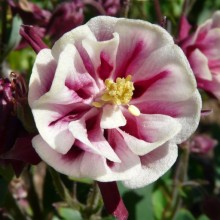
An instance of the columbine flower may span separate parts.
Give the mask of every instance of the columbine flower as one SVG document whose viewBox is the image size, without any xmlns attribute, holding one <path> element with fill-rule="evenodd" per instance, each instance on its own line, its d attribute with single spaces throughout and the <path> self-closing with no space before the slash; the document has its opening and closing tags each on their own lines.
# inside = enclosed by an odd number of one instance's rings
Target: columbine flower
<svg viewBox="0 0 220 220">
<path fill-rule="evenodd" d="M 29 88 L 29 101 L 39 133 L 33 140 L 33 146 L 42 159 L 61 173 L 77 177 L 88 177 L 103 182 L 122 180 L 129 188 L 141 187 L 154 181 L 167 171 L 175 161 L 177 156 L 177 144 L 187 139 L 197 127 L 200 116 L 201 106 L 200 96 L 196 88 L 196 83 L 186 58 L 180 48 L 175 45 L 171 36 L 161 27 L 142 21 L 102 16 L 91 19 L 88 23 L 65 34 L 56 42 L 52 49 L 43 49 L 38 53 L 31 76 Z"/>
<path fill-rule="evenodd" d="M 47 24 L 51 15 L 51 14 L 49 11 L 45 10 L 42 9 L 35 4 L 27 1 L 26 0 L 20 1 L 17 3 L 13 0 L 7 0 L 8 4 L 9 4 L 14 15 L 17 14 L 19 14 L 23 21 L 23 23 L 27 25 L 30 24 L 30 25 L 37 24 L 40 26 L 45 27 Z"/>
<path fill-rule="evenodd" d="M 16 110 L 19 106 L 24 101 L 25 89 L 24 78 L 23 80 L 22 76 L 16 73 L 12 73 L 10 79 L 6 78 L 0 78 L 0 144 L 0 165 L 11 165 L 13 168 L 17 176 L 20 174 L 26 164 L 35 164 L 39 163 L 40 159 L 37 154 L 33 150 L 31 144 L 31 140 L 33 137 L 33 133 L 32 135 L 27 132 L 21 122 L 18 118 L 16 114 Z"/>
<path fill-rule="evenodd" d="M 13 14 L 14 15 L 18 14 L 21 17 L 23 24 L 28 25 L 33 25 L 37 26 L 34 28 L 38 29 L 37 32 L 40 37 L 44 37 L 49 20 L 51 16 L 51 13 L 48 11 L 41 8 L 36 4 L 26 1 L 27 0 L 20 1 L 17 3 L 13 0 L 7 0 Z M 17 49 L 21 49 L 27 46 L 25 41 L 22 39 L 17 48 Z"/>
<path fill-rule="evenodd" d="M 59 38 L 65 33 L 82 24 L 84 19 L 83 6 L 83 5 L 82 1 L 77 0 L 73 0 L 70 2 L 64 2 L 58 6 L 55 10 L 52 15 L 47 26 L 47 34 L 52 37 L 53 40 L 57 40 Z"/>
<path fill-rule="evenodd" d="M 98 2 L 102 5 L 105 10 L 107 15 L 112 16 L 113 16 L 117 15 L 121 7 L 121 5 L 120 0 L 98 0 Z"/>
<path fill-rule="evenodd" d="M 198 134 L 200 135 L 195 135 L 192 139 L 190 143 L 190 148 L 191 152 L 196 153 L 202 154 L 206 154 L 210 152 L 210 151 L 214 149 L 218 143 L 218 141 L 207 135 L 203 134 Z"/>
<path fill-rule="evenodd" d="M 197 28 L 196 32 L 191 35 L 188 34 L 189 30 L 190 30 L 190 26 L 185 18 L 183 18 L 181 27 L 180 32 L 180 37 L 181 41 L 180 44 L 186 55 L 189 61 L 197 80 L 198 87 L 205 90 L 205 91 L 209 92 L 215 96 L 220 100 L 220 49 L 219 51 L 220 43 L 220 11 L 216 11 L 210 20 L 208 20 Z"/>
</svg>

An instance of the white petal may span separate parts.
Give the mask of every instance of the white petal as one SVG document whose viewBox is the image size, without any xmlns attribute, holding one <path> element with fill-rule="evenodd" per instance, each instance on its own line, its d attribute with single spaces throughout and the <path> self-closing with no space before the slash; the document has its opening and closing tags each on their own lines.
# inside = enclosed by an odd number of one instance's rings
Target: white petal
<svg viewBox="0 0 220 220">
<path fill-rule="evenodd" d="M 120 157 L 123 161 L 122 163 L 117 163 L 112 169 L 108 166 L 105 158 L 100 156 L 101 155 L 94 154 L 80 150 L 77 146 L 73 146 L 73 147 L 65 156 L 55 151 L 47 145 L 47 143 L 38 135 L 31 141 L 36 151 L 43 160 L 57 171 L 67 175 L 76 177 L 81 178 L 85 177 L 95 179 L 95 180 L 107 182 L 112 181 L 123 180 L 130 179 L 140 168 L 140 158 L 132 154 L 128 149 L 121 145 L 116 150 Z"/>
<path fill-rule="evenodd" d="M 36 107 L 32 110 L 36 125 L 38 130 L 42 137 L 50 146 L 50 147 L 58 152 L 63 154 L 67 153 L 73 144 L 75 139 L 71 133 L 68 129 L 68 127 L 69 121 L 64 118 L 63 119 L 64 111 L 68 111 L 69 107 L 67 105 L 64 109 L 60 106 L 47 104 L 47 105 Z"/>
<path fill-rule="evenodd" d="M 112 39 L 107 41 L 97 41 L 90 39 L 86 39 L 82 41 L 82 45 L 87 52 L 94 66 L 96 73 L 98 77 L 96 78 L 104 80 L 111 77 L 111 74 L 114 70 L 116 66 L 116 56 L 118 48 L 119 41 L 119 37 L 117 33 L 114 33 Z M 103 64 L 102 66 L 102 62 L 106 62 L 108 66 L 107 69 Z"/>
<path fill-rule="evenodd" d="M 121 19 L 119 18 L 118 18 L 107 16 L 97 16 L 99 17 L 95 17 L 89 20 L 87 23 L 88 26 L 94 34 L 97 40 L 99 41 L 103 41 L 110 40 L 113 36 L 115 24 Z"/>
<path fill-rule="evenodd" d="M 108 130 L 108 140 L 115 152 L 119 157 L 121 161 L 121 163 L 113 163 L 109 165 L 110 170 L 109 174 L 104 177 L 97 179 L 100 181 L 106 181 L 121 180 L 132 179 L 135 175 L 135 173 L 139 172 L 141 168 L 141 165 L 139 156 L 135 155 L 128 147 L 123 138 L 120 134 L 116 129 L 110 129 L 112 130 Z"/>
<path fill-rule="evenodd" d="M 87 25 L 84 25 L 77 27 L 70 31 L 66 33 L 58 40 L 57 40 L 52 48 L 52 53 L 56 60 L 58 59 L 60 54 L 67 45 L 68 44 L 76 45 L 81 43 L 83 39 L 87 39 L 87 38 L 96 40 L 95 39 L 95 37 L 88 26 Z"/>
<path fill-rule="evenodd" d="M 131 188 L 137 188 L 142 187 L 155 181 L 160 177 L 166 172 L 167 172 L 174 163 L 176 160 L 178 151 L 176 145 L 173 145 L 168 143 L 164 145 L 149 153 L 142 157 L 141 158 L 142 169 L 138 172 L 129 180 L 127 180 L 123 182 L 126 187 Z"/>
<path fill-rule="evenodd" d="M 207 80 L 211 80 L 212 79 L 212 75 L 209 69 L 208 62 L 208 60 L 206 56 L 198 49 L 197 49 L 193 51 L 189 57 L 189 59 L 190 63 L 195 75 L 200 78 L 203 79 Z"/>
<path fill-rule="evenodd" d="M 100 176 L 106 175 L 106 170 L 104 164 L 105 160 L 98 155 L 85 152 L 81 151 L 76 148 L 74 152 L 74 150 L 65 155 L 61 154 L 56 151 L 55 151 L 42 139 L 40 135 L 37 135 L 32 141 L 32 143 L 36 151 L 43 161 L 44 161 L 51 166 L 56 170 L 64 174 L 80 178 L 85 177 L 96 178 Z"/>
<path fill-rule="evenodd" d="M 155 51 L 148 57 L 143 65 L 139 67 L 138 71 L 134 74 L 132 79 L 136 83 L 144 81 L 146 85 L 146 90 L 141 97 L 132 100 L 131 104 L 135 104 L 136 102 L 153 101 L 158 100 L 165 101 L 163 100 L 172 101 L 180 101 L 188 99 L 196 89 L 196 83 L 195 78 L 188 62 L 185 56 L 182 51 L 178 46 L 174 45 L 168 45 L 164 47 Z"/>
<path fill-rule="evenodd" d="M 41 96 L 49 91 L 53 80 L 57 64 L 56 63 L 56 62 L 51 54 L 51 50 L 49 49 L 42 49 L 38 54 L 35 61 L 30 79 L 29 86 L 28 100 L 31 107 L 33 103 L 33 102 L 39 99 Z"/>
<path fill-rule="evenodd" d="M 155 115 L 142 115 L 137 117 L 136 122 L 130 123 L 132 118 L 136 116 L 130 116 L 130 121 L 127 117 L 127 125 L 123 128 L 118 130 L 124 138 L 126 143 L 131 150 L 133 152 L 138 155 L 142 156 L 152 151 L 173 138 L 180 132 L 182 126 L 177 120 L 171 117 L 164 115 L 159 115 L 153 114 Z M 136 131 L 131 131 L 134 130 Z"/>
<path fill-rule="evenodd" d="M 120 41 L 117 56 L 117 68 L 115 72 L 115 77 L 122 75 L 135 75 L 140 66 L 144 63 L 149 55 L 154 51 L 167 45 L 173 44 L 173 40 L 170 34 L 158 25 L 154 25 L 148 22 L 139 20 L 125 19 L 118 19 L 114 29 L 117 34 L 118 32 Z"/>
<path fill-rule="evenodd" d="M 100 128 L 106 129 L 119 128 L 117 127 L 124 126 L 126 124 L 126 120 L 122 113 L 122 112 L 119 106 L 115 105 L 106 105 L 103 107 L 103 111 L 100 126 L 102 127 Z"/>
<path fill-rule="evenodd" d="M 193 134 L 197 128 L 199 124 L 201 115 L 202 105 L 201 95 L 199 94 L 198 90 L 196 90 L 189 99 L 182 103 L 179 103 L 179 106 L 177 105 L 179 109 L 179 115 L 176 117 L 175 118 L 182 126 L 182 127 L 181 131 L 177 134 L 173 140 L 171 140 L 172 143 L 179 144 L 185 141 L 189 138 L 189 136 Z"/>
<path fill-rule="evenodd" d="M 77 120 L 70 122 L 69 126 L 69 130 L 70 130 L 74 138 L 75 138 L 85 144 L 87 146 L 84 146 L 84 150 L 88 152 L 98 154 L 103 156 L 111 161 L 117 162 L 121 162 L 117 155 L 113 150 L 109 144 L 104 138 L 103 133 L 100 128 L 96 126 L 93 131 L 87 131 L 86 124 L 86 120 L 91 117 L 94 117 L 94 112 L 90 111 L 79 120 Z M 90 134 L 90 139 L 88 135 Z M 93 122 L 96 123 L 96 121 Z"/>
</svg>

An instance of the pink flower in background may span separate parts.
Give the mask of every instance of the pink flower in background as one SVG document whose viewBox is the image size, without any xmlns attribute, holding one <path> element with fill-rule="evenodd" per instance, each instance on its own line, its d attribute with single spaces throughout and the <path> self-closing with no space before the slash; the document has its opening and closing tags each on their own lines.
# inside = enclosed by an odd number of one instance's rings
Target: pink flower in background
<svg viewBox="0 0 220 220">
<path fill-rule="evenodd" d="M 16 175 L 19 176 L 26 164 L 38 164 L 40 161 L 40 159 L 32 147 L 31 141 L 34 135 L 27 132 L 21 122 L 16 115 L 16 111 L 17 105 L 21 105 L 22 98 L 24 98 L 25 93 L 25 89 L 24 80 L 21 75 L 17 78 L 18 74 L 13 73 L 11 79 L 5 78 L 0 78 L 0 144 L 0 165 L 11 165 Z"/>
<path fill-rule="evenodd" d="M 46 32 L 53 40 L 57 40 L 59 38 L 65 33 L 82 24 L 84 20 L 83 5 L 82 1 L 78 0 L 73 0 L 69 2 L 64 2 L 58 5 L 52 15 L 47 26 Z"/>
<path fill-rule="evenodd" d="M 191 142 L 190 145 L 191 152 L 203 154 L 206 154 L 215 148 L 218 143 L 218 141 L 207 135 L 201 134 L 200 135 L 196 135 L 193 137 Z"/>
<path fill-rule="evenodd" d="M 188 33 L 190 29 L 190 25 L 188 24 L 186 19 L 182 18 L 182 23 L 180 31 L 180 41 L 181 39 L 180 45 L 185 53 L 189 61 L 197 80 L 198 87 L 212 94 L 220 100 L 220 38 L 220 11 L 216 11 L 210 20 L 208 20 L 197 28 L 196 32 L 190 35 Z"/>
<path fill-rule="evenodd" d="M 35 25 L 37 30 L 38 35 L 42 38 L 44 37 L 49 20 L 51 16 L 51 13 L 47 10 L 45 10 L 39 7 L 38 5 L 31 2 L 25 1 L 27 0 L 17 2 L 13 0 L 7 0 L 8 3 L 14 16 L 18 14 L 21 18 L 22 19 L 22 23 L 26 25 Z M 22 39 L 17 48 L 18 49 L 22 49 L 27 46 L 27 45 L 24 39 Z"/>
<path fill-rule="evenodd" d="M 37 25 L 41 27 L 46 27 L 51 16 L 51 13 L 47 10 L 45 10 L 39 7 L 38 5 L 31 2 L 29 2 L 25 0 L 17 2 L 13 0 L 7 0 L 8 3 L 12 11 L 13 15 L 15 15 L 17 14 L 22 18 L 23 24 L 28 25 Z"/>
<path fill-rule="evenodd" d="M 31 76 L 29 88 L 29 102 L 39 134 L 32 141 L 34 148 L 41 158 L 56 170 L 64 174 L 77 177 L 88 177 L 102 182 L 121 181 L 130 188 L 141 187 L 154 181 L 166 172 L 173 164 L 177 157 L 177 145 L 187 139 L 197 128 L 200 116 L 201 106 L 201 99 L 196 87 L 196 83 L 188 62 L 180 48 L 174 44 L 172 37 L 163 28 L 143 21 L 102 16 L 91 19 L 88 23 L 65 34 L 55 43 L 52 49 L 43 49 L 38 53 Z"/>
<path fill-rule="evenodd" d="M 121 7 L 121 5 L 120 0 L 98 0 L 98 1 L 102 6 L 105 10 L 107 15 L 112 16 L 113 16 L 117 15 Z"/>
</svg>

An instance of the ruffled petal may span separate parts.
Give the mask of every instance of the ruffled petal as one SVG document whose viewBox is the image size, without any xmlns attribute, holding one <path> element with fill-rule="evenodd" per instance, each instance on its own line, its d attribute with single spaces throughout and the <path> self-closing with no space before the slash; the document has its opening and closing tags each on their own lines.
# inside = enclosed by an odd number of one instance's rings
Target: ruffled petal
<svg viewBox="0 0 220 220">
<path fill-rule="evenodd" d="M 82 77 L 85 70 L 81 59 L 74 46 L 68 44 L 59 57 L 57 66 L 53 81 L 50 86 L 50 90 L 36 100 L 32 104 L 32 110 L 36 123 L 39 132 L 45 141 L 54 149 L 61 153 L 65 154 L 71 147 L 74 142 L 74 138 L 71 133 L 68 129 L 68 125 L 71 120 L 78 114 L 82 114 L 84 110 L 88 110 L 91 107 L 84 103 L 83 105 L 85 96 L 79 97 L 86 94 L 82 90 L 86 89 L 88 95 L 91 95 L 91 89 L 93 93 L 97 88 L 92 78 L 86 77 L 86 80 Z M 68 118 L 68 115 L 75 116 L 72 118 Z M 65 139 L 61 140 L 64 135 Z M 32 87 L 30 87 L 30 91 L 32 91 Z"/>
<path fill-rule="evenodd" d="M 213 94 L 216 98 L 220 100 L 220 74 L 218 73 L 213 73 L 212 76 L 212 81 L 203 80 L 199 80 L 199 88 L 201 88 Z"/>
<path fill-rule="evenodd" d="M 188 21 L 186 17 L 187 16 L 182 15 L 184 16 L 181 16 L 180 20 L 179 29 L 179 34 L 178 39 L 179 41 L 183 40 L 188 37 L 190 29 L 191 29 L 191 26 Z"/>
<path fill-rule="evenodd" d="M 107 163 L 106 159 L 100 155 L 81 150 L 78 146 L 73 146 L 69 152 L 65 155 L 61 154 L 54 150 L 38 135 L 31 141 L 34 147 L 39 156 L 57 171 L 67 175 L 72 176 L 79 178 L 85 177 L 94 179 L 100 181 L 107 182 L 111 181 L 131 179 L 134 173 L 140 169 L 140 159 L 131 152 L 123 146 L 117 146 L 116 153 L 119 155 L 122 162 L 120 163 L 116 163 L 111 168 Z"/>
<path fill-rule="evenodd" d="M 100 155 L 93 154 L 83 151 L 76 147 L 73 147 L 68 153 L 64 155 L 59 153 L 51 148 L 41 137 L 40 135 L 36 136 L 32 141 L 33 146 L 40 157 L 56 170 L 64 174 L 80 178 L 85 177 L 96 178 L 100 176 L 106 175 L 106 170 L 104 164 L 105 159 L 99 156 Z"/>
<path fill-rule="evenodd" d="M 71 119 L 69 119 L 66 115 L 69 109 L 70 112 L 72 108 L 71 106 L 67 106 L 63 107 L 58 105 L 53 104 L 53 105 L 48 104 L 46 105 L 41 105 L 37 106 L 33 109 L 32 110 L 36 125 L 38 130 L 42 137 L 47 143 L 50 147 L 58 152 L 63 154 L 67 153 L 73 144 L 75 139 L 74 138 L 72 134 L 68 129 L 68 125 Z"/>
<path fill-rule="evenodd" d="M 57 65 L 55 60 L 51 54 L 51 50 L 49 49 L 44 49 L 39 52 L 37 57 L 36 58 L 33 68 L 29 84 L 29 88 L 28 99 L 30 106 L 32 106 L 33 102 L 49 91 L 54 78 L 55 73 Z"/>
<path fill-rule="evenodd" d="M 87 24 L 88 26 L 91 30 L 95 36 L 98 42 L 99 41 L 105 41 L 109 40 L 113 38 L 114 29 L 115 25 L 120 19 L 121 18 L 117 18 L 108 16 L 97 16 L 99 17 L 95 17 L 89 20 Z"/>
<path fill-rule="evenodd" d="M 172 100 L 168 102 L 168 101 L 165 100 L 161 101 L 162 100 L 156 101 L 150 101 L 136 104 L 136 105 L 142 113 L 147 114 L 160 114 L 167 115 L 173 118 L 181 124 L 181 131 L 173 139 L 173 143 L 179 144 L 186 140 L 196 129 L 198 126 L 202 105 L 201 97 L 198 91 L 195 91 L 190 98 L 186 100 L 173 102 Z"/>
<path fill-rule="evenodd" d="M 194 73 L 196 77 L 203 79 L 210 80 L 212 79 L 212 75 L 209 69 L 208 63 L 208 59 L 207 58 L 199 49 L 195 49 L 191 54 L 189 57 L 189 60 Z"/>
<path fill-rule="evenodd" d="M 59 56 L 64 49 L 67 45 L 67 44 L 71 44 L 76 46 L 81 43 L 83 39 L 91 39 L 95 40 L 95 36 L 87 25 L 83 25 L 78 27 L 77 27 L 70 31 L 66 33 L 58 40 L 57 40 L 52 48 L 52 55 L 55 57 L 56 61 L 59 57 Z"/>
<path fill-rule="evenodd" d="M 148 57 L 143 65 L 139 67 L 132 79 L 134 82 L 134 86 L 135 88 L 133 98 L 130 104 L 134 104 L 147 101 L 154 101 L 158 100 L 165 101 L 180 101 L 188 99 L 196 89 L 196 82 L 191 69 L 187 60 L 181 49 L 175 45 L 169 45 L 155 51 Z"/>
<path fill-rule="evenodd" d="M 203 44 L 201 45 L 199 45 L 199 47 L 206 56 L 210 59 L 220 59 L 220 54 L 219 50 L 220 46 L 220 27 L 212 29 L 206 34 L 206 35 L 201 43 Z M 199 41 L 198 43 L 200 43 Z"/>
<path fill-rule="evenodd" d="M 105 105 L 103 108 L 102 116 L 100 124 L 101 128 L 106 129 L 119 128 L 117 127 L 124 126 L 126 124 L 126 120 L 119 106 L 115 105 Z"/>
<path fill-rule="evenodd" d="M 129 75 L 135 75 L 140 66 L 144 64 L 147 58 L 151 53 L 159 48 L 163 47 L 166 45 L 173 44 L 173 39 L 164 29 L 159 26 L 150 24 L 150 23 L 139 20 L 125 19 L 119 19 L 115 26 L 114 31 L 119 34 L 120 41 L 117 56 L 117 62 L 116 66 L 117 66 L 115 73 L 115 77 L 123 77 Z"/>
<path fill-rule="evenodd" d="M 150 115 L 144 115 L 142 114 L 138 117 L 132 115 L 128 113 L 124 115 L 126 115 L 127 121 L 127 125 L 118 130 L 123 137 L 126 143 L 133 153 L 141 156 L 146 154 L 152 151 L 168 141 L 173 138 L 178 134 L 181 129 L 181 124 L 175 119 L 169 116 L 163 115 L 156 115 L 158 114 Z"/>
<path fill-rule="evenodd" d="M 113 33 L 113 38 L 107 41 L 95 41 L 91 39 L 86 39 L 82 41 L 82 45 L 87 52 L 92 62 L 97 76 L 97 80 L 101 79 L 104 80 L 111 77 L 112 73 L 113 73 L 116 66 L 116 56 L 118 48 L 119 41 L 119 37 L 117 33 Z"/>
<path fill-rule="evenodd" d="M 178 150 L 177 151 L 177 146 L 173 144 L 166 143 L 166 144 L 145 155 L 140 158 L 141 160 L 142 169 L 139 172 L 135 173 L 132 179 L 124 181 L 124 185 L 129 188 L 137 188 L 142 187 L 155 181 L 160 177 L 166 172 L 167 172 L 174 163 L 176 161 Z"/>
<path fill-rule="evenodd" d="M 84 99 L 94 95 L 98 92 L 98 88 L 93 78 L 88 74 L 87 74 L 82 60 L 77 50 L 74 45 L 68 44 L 67 44 L 65 48 L 61 53 L 58 60 L 58 63 L 54 79 L 51 88 L 50 92 L 52 93 L 51 96 L 57 96 L 53 93 L 59 94 L 59 90 L 63 88 L 63 87 L 67 87 L 71 93 L 75 92 L 80 97 Z"/>
<path fill-rule="evenodd" d="M 93 153 L 98 154 L 106 158 L 111 161 L 117 162 L 121 162 L 120 160 L 104 137 L 103 132 L 100 128 L 99 123 L 99 116 L 97 115 L 97 111 L 98 110 L 94 109 L 89 112 L 86 113 L 81 119 L 70 122 L 69 126 L 69 130 L 70 130 L 74 138 L 75 138 L 84 144 L 83 146 L 83 150 Z"/>
</svg>

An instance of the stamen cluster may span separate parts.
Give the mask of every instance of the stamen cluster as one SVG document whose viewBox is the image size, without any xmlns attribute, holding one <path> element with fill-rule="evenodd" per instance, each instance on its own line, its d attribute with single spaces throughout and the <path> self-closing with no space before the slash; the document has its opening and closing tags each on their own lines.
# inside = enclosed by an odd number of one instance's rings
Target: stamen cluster
<svg viewBox="0 0 220 220">
<path fill-rule="evenodd" d="M 131 75 L 129 75 L 125 78 L 122 78 L 118 77 L 114 83 L 114 81 L 110 79 L 106 79 L 105 82 L 106 88 L 104 93 L 101 97 L 101 100 L 107 102 L 112 102 L 113 104 L 120 105 L 124 105 L 129 103 L 133 95 L 134 88 L 133 83 L 132 81 L 131 83 Z"/>
</svg>

